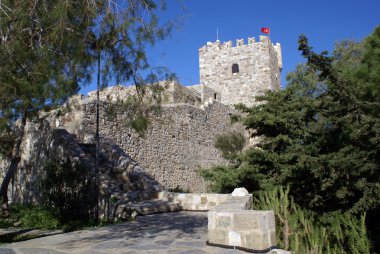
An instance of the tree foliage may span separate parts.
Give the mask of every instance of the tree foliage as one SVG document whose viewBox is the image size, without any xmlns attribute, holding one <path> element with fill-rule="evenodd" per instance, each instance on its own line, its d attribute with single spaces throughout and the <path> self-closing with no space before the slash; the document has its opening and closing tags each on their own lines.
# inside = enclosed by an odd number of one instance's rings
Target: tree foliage
<svg viewBox="0 0 380 254">
<path fill-rule="evenodd" d="M 55 214 L 61 223 L 67 223 L 71 221 L 78 221 L 87 222 L 93 217 L 91 213 L 94 209 L 96 200 L 93 194 L 95 186 L 91 175 L 88 169 L 80 165 L 75 165 L 69 160 L 62 163 L 52 162 L 47 163 L 44 169 L 44 174 L 41 180 L 41 192 L 42 196 L 41 200 L 41 204 Z"/>
<path fill-rule="evenodd" d="M 246 142 L 245 138 L 243 134 L 239 132 L 227 132 L 227 133 L 216 135 L 215 140 L 215 147 L 221 151 L 224 158 L 230 160 L 234 161 L 237 157 L 238 153 L 240 153 L 243 149 Z"/>
<path fill-rule="evenodd" d="M 157 81 L 160 75 L 167 78 L 169 74 L 161 69 L 155 72 L 147 70 L 149 66 L 145 52 L 145 44 L 152 44 L 167 37 L 172 27 L 172 22 L 163 24 L 159 23 L 156 14 L 158 10 L 164 9 L 165 5 L 153 0 L 122 0 L 118 1 L 102 0 L 77 1 L 59 0 L 36 0 L 20 1 L 6 0 L 0 3 L 0 134 L 5 130 L 9 130 L 14 133 L 15 138 L 11 154 L 11 163 L 2 184 L 0 194 L 3 198 L 3 206 L 7 211 L 7 191 L 10 180 L 14 174 L 20 159 L 20 147 L 26 122 L 28 118 L 35 116 L 41 109 L 57 105 L 65 101 L 67 97 L 77 92 L 81 84 L 87 83 L 95 70 L 102 79 L 102 87 L 106 86 L 111 79 L 118 83 L 132 80 L 138 88 L 139 95 L 144 95 L 147 82 Z"/>
<path fill-rule="evenodd" d="M 58 1 L 31 0 L 27 1 L 1 1 L 0 8 L 0 133 L 5 130 L 13 132 L 15 139 L 11 154 L 11 162 L 2 183 L 0 193 L 5 210 L 7 210 L 7 191 L 10 180 L 15 173 L 20 157 L 20 147 L 26 122 L 29 117 L 33 117 L 40 110 L 47 106 L 52 106 L 62 102 L 70 95 L 78 91 L 79 87 L 79 82 L 87 79 L 89 75 L 88 68 L 91 62 L 91 58 L 87 53 L 86 43 L 88 32 L 88 27 L 93 25 L 92 17 L 86 14 L 87 5 L 81 1 Z"/>
<path fill-rule="evenodd" d="M 173 21 L 162 24 L 158 22 L 156 11 L 161 8 L 154 0 L 129 0 L 115 1 L 101 0 L 79 1 L 61 1 L 29 0 L 27 1 L 1 1 L 0 14 L 0 128 L 13 128 L 16 119 L 20 119 L 25 112 L 29 115 L 55 103 L 59 104 L 69 96 L 78 91 L 80 85 L 88 82 L 96 66 L 97 58 L 101 50 L 102 69 L 101 67 L 102 86 L 106 86 L 111 79 L 117 83 L 132 80 L 136 85 L 140 86 L 158 79 L 168 77 L 169 73 L 160 69 L 156 71 L 147 71 L 149 65 L 145 51 L 146 44 L 154 44 L 157 40 L 161 40 L 168 36 L 173 26 Z M 141 71 L 145 72 L 147 78 L 143 78 Z"/>
<path fill-rule="evenodd" d="M 287 76 L 287 86 L 283 91 L 269 92 L 257 98 L 264 103 L 252 108 L 239 106 L 248 115 L 242 119 L 246 127 L 253 130 L 253 135 L 261 138 L 261 143 L 241 156 L 241 164 L 231 170 L 231 175 L 243 168 L 250 168 L 247 175 L 240 179 L 254 178 L 258 181 L 257 188 L 252 190 L 267 189 L 277 185 L 290 185 L 290 193 L 296 202 L 304 207 L 310 208 L 320 212 L 341 210 L 359 213 L 378 208 L 380 203 L 380 154 L 380 150 L 379 87 L 380 72 L 376 64 L 380 61 L 380 26 L 371 35 L 362 42 L 345 41 L 336 45 L 335 51 L 330 55 L 326 52 L 319 54 L 315 53 L 303 34 L 299 39 L 299 49 L 306 60 L 306 64 L 298 65 L 296 70 Z"/>
<path fill-rule="evenodd" d="M 367 213 L 367 226 L 369 230 L 369 236 L 373 239 L 374 249 L 379 248 L 378 238 L 380 229 L 376 221 L 380 212 L 380 99 L 379 95 L 380 91 L 380 26 L 370 36 L 361 42 L 345 41 L 337 44 L 331 55 L 327 52 L 315 53 L 309 43 L 307 37 L 302 34 L 299 38 L 299 49 L 306 60 L 305 64 L 298 65 L 295 71 L 287 75 L 287 87 L 280 91 L 270 91 L 256 99 L 262 103 L 255 107 L 248 108 L 243 105 L 238 106 L 248 115 L 240 119 L 255 137 L 260 137 L 261 142 L 254 148 L 247 151 L 241 156 L 239 165 L 221 170 L 217 168 L 209 173 L 214 186 L 218 186 L 220 191 L 229 186 L 229 181 L 222 182 L 227 178 L 235 179 L 233 185 L 245 186 L 247 180 L 254 179 L 248 187 L 250 191 L 268 190 L 282 186 L 290 186 L 289 194 L 297 205 L 318 213 L 337 213 L 338 217 L 331 216 L 343 223 L 339 214 L 351 213 L 358 216 Z M 244 173 L 236 175 L 244 169 Z"/>
<path fill-rule="evenodd" d="M 157 1 L 151 0 L 125 0 L 119 1 L 97 0 L 93 0 L 91 6 L 96 25 L 90 28 L 89 35 L 90 51 L 96 59 L 99 55 L 102 61 L 101 74 L 101 83 L 102 87 L 107 86 L 110 81 L 114 81 L 117 84 L 132 80 L 136 87 L 140 89 L 147 88 L 146 84 L 152 84 L 161 78 L 169 78 L 171 73 L 165 71 L 165 68 L 153 68 L 149 63 L 146 54 L 146 44 L 154 45 L 157 41 L 165 39 L 170 33 L 175 23 L 170 21 L 160 25 L 156 11 L 165 9 L 164 1 L 161 1 L 161 5 L 157 4 Z"/>
<path fill-rule="evenodd" d="M 86 31 L 90 20 L 88 16 L 83 15 L 86 7 L 81 1 L 76 2 L 68 1 L 2 1 L 0 15 L 0 97 L 1 127 L 12 127 L 15 119 L 26 112 L 30 114 L 41 109 L 48 103 L 59 103 L 73 93 L 78 91 L 79 87 L 78 82 L 87 77 L 87 68 L 90 59 L 86 57 L 85 50 Z"/>
</svg>

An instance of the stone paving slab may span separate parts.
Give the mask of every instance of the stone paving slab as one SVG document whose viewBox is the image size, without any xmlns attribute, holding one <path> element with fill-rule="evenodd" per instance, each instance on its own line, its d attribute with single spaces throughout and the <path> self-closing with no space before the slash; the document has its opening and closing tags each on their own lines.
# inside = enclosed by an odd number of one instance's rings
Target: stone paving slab
<svg viewBox="0 0 380 254">
<path fill-rule="evenodd" d="M 207 237 L 207 213 L 203 212 L 177 212 L 139 216 L 133 221 L 94 229 L 78 231 L 50 236 L 0 246 L 0 254 L 65 254 L 69 253 L 88 254 L 140 254 L 144 253 L 167 254 L 201 254 L 205 253 L 216 254 L 240 254 L 245 252 L 239 250 L 219 248 L 206 245 Z"/>
</svg>

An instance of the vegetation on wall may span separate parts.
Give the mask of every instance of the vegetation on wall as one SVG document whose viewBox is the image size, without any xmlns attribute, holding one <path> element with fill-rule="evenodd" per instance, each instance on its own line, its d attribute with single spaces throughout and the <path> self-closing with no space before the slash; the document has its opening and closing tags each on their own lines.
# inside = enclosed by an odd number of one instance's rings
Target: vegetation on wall
<svg viewBox="0 0 380 254">
<path fill-rule="evenodd" d="M 158 116 L 161 112 L 161 107 L 162 93 L 165 88 L 160 85 L 153 84 L 144 87 L 144 93 L 149 93 L 149 96 L 142 97 L 138 94 L 134 93 L 129 94 L 126 98 L 117 98 L 116 101 L 112 101 L 109 99 L 105 114 L 108 119 L 123 119 L 124 127 L 132 129 L 140 135 L 143 136 L 148 127 L 152 117 Z M 140 92 L 142 91 L 140 87 Z"/>
<path fill-rule="evenodd" d="M 215 147 L 221 151 L 224 158 L 231 161 L 235 161 L 238 157 L 239 153 L 243 150 L 245 143 L 246 145 L 246 140 L 243 134 L 239 132 L 227 132 L 227 133 L 216 135 L 215 140 Z"/>
<path fill-rule="evenodd" d="M 320 214 L 335 212 L 341 215 L 348 213 L 359 217 L 366 213 L 366 223 L 374 249 L 378 248 L 379 225 L 375 221 L 380 213 L 380 96 L 380 26 L 372 34 L 362 42 L 344 41 L 337 44 L 334 51 L 330 56 L 327 51 L 320 54 L 315 53 L 303 34 L 299 39 L 299 49 L 306 60 L 306 64 L 300 64 L 294 72 L 287 75 L 287 87 L 280 91 L 270 91 L 256 99 L 262 103 L 255 107 L 248 108 L 243 105 L 237 106 L 248 115 L 239 119 L 248 129 L 253 130 L 251 135 L 262 138 L 260 144 L 239 156 L 240 163 L 221 170 L 218 166 L 212 173 L 213 186 L 218 186 L 220 192 L 231 188 L 231 183 L 223 180 L 230 178 L 236 180 L 232 183 L 240 187 L 245 187 L 251 191 L 269 190 L 279 186 L 290 186 L 289 194 L 297 205 Z"/>
</svg>

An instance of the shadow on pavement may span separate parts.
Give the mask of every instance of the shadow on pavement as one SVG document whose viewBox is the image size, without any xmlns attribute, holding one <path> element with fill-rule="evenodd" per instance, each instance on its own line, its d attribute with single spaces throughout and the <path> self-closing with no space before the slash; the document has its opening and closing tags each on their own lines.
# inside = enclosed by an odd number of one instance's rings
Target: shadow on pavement
<svg viewBox="0 0 380 254">
<path fill-rule="evenodd" d="M 147 239 L 159 236 L 167 237 L 167 239 L 177 239 L 187 237 L 194 239 L 199 239 L 207 233 L 207 213 L 203 212 L 174 212 L 170 213 L 155 214 L 137 217 L 135 221 L 127 222 L 96 229 L 91 236 L 82 236 L 78 235 L 78 240 L 72 239 L 68 242 L 64 242 L 57 244 L 67 248 L 74 247 L 78 244 L 82 245 L 87 243 L 89 244 L 101 241 L 123 240 L 122 239 L 128 240 L 145 238 Z"/>
</svg>

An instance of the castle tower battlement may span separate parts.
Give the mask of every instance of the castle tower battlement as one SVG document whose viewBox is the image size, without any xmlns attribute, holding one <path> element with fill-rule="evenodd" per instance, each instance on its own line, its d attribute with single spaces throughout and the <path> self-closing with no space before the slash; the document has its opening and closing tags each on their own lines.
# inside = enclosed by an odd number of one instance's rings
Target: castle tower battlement
<svg viewBox="0 0 380 254">
<path fill-rule="evenodd" d="M 268 36 L 260 36 L 257 43 L 254 37 L 248 38 L 248 44 L 244 44 L 244 39 L 237 39 L 235 45 L 230 41 L 222 43 L 218 40 L 215 42 L 209 42 L 199 49 L 200 83 L 216 91 L 221 102 L 225 104 L 232 105 L 242 103 L 250 106 L 255 104 L 254 97 L 266 90 L 275 90 L 280 89 L 281 83 L 280 76 L 282 68 L 282 61 L 281 46 L 279 43 L 273 44 Z"/>
</svg>

